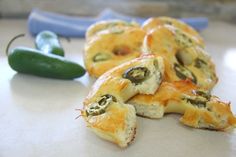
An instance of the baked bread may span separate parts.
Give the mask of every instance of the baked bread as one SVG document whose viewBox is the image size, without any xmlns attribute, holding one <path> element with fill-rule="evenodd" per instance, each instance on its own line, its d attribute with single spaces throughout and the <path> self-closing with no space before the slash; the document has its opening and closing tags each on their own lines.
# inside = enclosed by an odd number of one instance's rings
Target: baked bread
<svg viewBox="0 0 236 157">
<path fill-rule="evenodd" d="M 131 60 L 140 56 L 141 54 L 141 50 L 143 39 L 145 35 L 145 31 L 144 31 L 140 28 L 134 28 L 124 29 L 122 28 L 124 27 L 120 28 L 120 32 L 115 32 L 106 31 L 94 37 L 90 41 L 86 42 L 84 52 L 84 60 L 85 66 L 88 72 L 91 76 L 98 77 L 110 69 L 123 63 Z"/>
<path fill-rule="evenodd" d="M 215 72 L 215 66 L 213 62 L 210 57 L 204 49 L 198 46 L 193 38 L 187 34 L 176 28 L 172 26 L 165 25 L 154 29 L 146 35 L 143 44 L 145 53 L 151 53 L 163 57 L 165 64 L 165 81 L 170 82 L 187 79 L 189 79 L 193 82 L 199 86 L 209 90 L 213 88 L 216 83 L 217 83 L 218 79 Z"/>
<path fill-rule="evenodd" d="M 148 32 L 149 31 L 160 26 L 165 25 L 170 25 L 175 27 L 179 29 L 187 34 L 192 36 L 199 45 L 201 45 L 201 47 L 204 47 L 204 42 L 202 38 L 196 30 L 187 24 L 181 21 L 174 18 L 168 17 L 158 17 L 154 18 L 150 18 L 144 22 L 143 26 L 142 26 L 144 30 Z"/>
<path fill-rule="evenodd" d="M 153 118 L 161 118 L 166 113 L 178 113 L 184 115 L 179 119 L 185 125 L 196 128 L 204 128 L 216 130 L 227 130 L 236 126 L 236 118 L 231 112 L 229 103 L 224 103 L 215 96 L 210 95 L 209 92 L 217 82 L 218 79 L 215 73 L 215 66 L 210 57 L 203 48 L 204 44 L 202 39 L 196 31 L 187 25 L 175 19 L 164 17 L 149 19 L 143 26 L 143 30 L 140 26 L 131 24 L 119 20 L 96 23 L 89 28 L 86 34 L 86 41 L 84 57 L 85 65 L 89 74 L 95 77 L 99 77 L 86 98 L 83 103 L 84 105 L 81 114 L 85 120 L 89 128 L 100 137 L 106 140 L 113 142 L 121 147 L 126 147 L 135 137 L 136 123 L 136 114 L 144 117 Z"/>
<path fill-rule="evenodd" d="M 166 82 L 162 82 L 160 86 L 154 95 L 137 95 L 128 101 L 128 103 L 133 105 L 136 109 L 137 115 L 138 115 L 150 118 L 161 118 L 166 113 L 178 113 L 184 115 L 179 119 L 182 123 L 188 126 L 196 128 L 204 128 L 216 130 L 225 130 L 236 127 L 236 120 L 235 116 L 231 112 L 229 103 L 225 103 L 220 100 L 215 96 L 210 95 L 207 91 L 203 89 L 199 89 L 195 84 L 188 80 L 182 81 L 173 82 L 173 83 Z"/>
<path fill-rule="evenodd" d="M 104 139 L 112 142 L 119 145 L 121 147 L 125 147 L 135 138 L 136 128 L 136 115 L 135 108 L 131 105 L 125 104 L 121 102 L 117 102 L 117 100 L 112 95 L 106 94 L 108 95 L 101 96 L 97 101 L 86 106 L 85 105 L 84 112 L 84 118 L 89 128 L 96 134 L 100 137 Z"/>
<path fill-rule="evenodd" d="M 122 147 L 124 147 L 128 145 L 134 137 L 136 125 L 136 117 L 135 110 L 133 106 L 128 104 L 123 104 L 130 98 L 137 94 L 154 94 L 160 83 L 162 79 L 163 69 L 163 62 L 162 58 L 151 55 L 141 57 L 122 64 L 110 70 L 98 78 L 98 79 L 93 86 L 90 92 L 84 101 L 84 107 L 82 113 L 82 115 L 87 123 L 88 127 L 96 133 L 100 137 L 113 142 L 117 144 Z"/>
<path fill-rule="evenodd" d="M 101 21 L 97 22 L 92 25 L 87 29 L 86 34 L 85 36 L 87 41 L 91 39 L 98 34 L 104 31 L 110 31 L 112 33 L 117 33 L 123 30 L 124 29 L 129 29 L 131 27 L 135 27 L 140 28 L 140 25 L 138 23 L 132 22 L 128 22 L 120 20 L 107 20 L 105 21 Z"/>
</svg>

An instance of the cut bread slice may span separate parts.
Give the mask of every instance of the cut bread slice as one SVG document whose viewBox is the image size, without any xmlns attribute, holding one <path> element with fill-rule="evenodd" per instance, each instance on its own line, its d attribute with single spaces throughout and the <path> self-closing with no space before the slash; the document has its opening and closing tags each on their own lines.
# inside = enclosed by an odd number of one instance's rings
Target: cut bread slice
<svg viewBox="0 0 236 157">
<path fill-rule="evenodd" d="M 215 96 L 210 95 L 206 90 L 200 89 L 190 81 L 186 80 L 184 81 L 179 81 L 171 83 L 166 82 L 162 82 L 159 88 L 154 95 L 137 95 L 128 101 L 128 103 L 133 105 L 136 109 L 137 115 L 138 115 L 150 118 L 162 118 L 165 113 L 178 113 L 183 115 L 180 120 L 183 124 L 196 128 L 204 128 L 216 130 L 225 130 L 236 127 L 236 117 L 232 114 L 229 103 L 225 103 L 220 100 Z"/>
<path fill-rule="evenodd" d="M 211 96 L 211 97 L 205 104 L 201 102 L 202 103 L 189 102 L 188 108 L 186 108 L 186 110 L 180 120 L 182 123 L 191 127 L 198 128 L 203 128 L 215 130 L 229 130 L 236 127 L 236 119 L 232 112 L 230 108 L 230 103 L 226 103 L 222 102 L 219 98 L 215 96 Z M 196 104 L 200 105 L 200 107 L 194 107 L 191 105 L 195 105 Z"/>
<path fill-rule="evenodd" d="M 136 131 L 136 115 L 135 108 L 131 105 L 115 102 L 111 102 L 104 113 L 103 114 L 95 115 L 89 115 L 91 114 L 86 115 L 86 118 L 85 118 L 89 128 L 96 134 L 100 137 L 104 139 L 112 142 L 120 146 L 121 147 L 125 147 L 134 139 Z M 86 110 L 91 110 L 89 105 L 88 107 L 87 105 Z"/>
</svg>

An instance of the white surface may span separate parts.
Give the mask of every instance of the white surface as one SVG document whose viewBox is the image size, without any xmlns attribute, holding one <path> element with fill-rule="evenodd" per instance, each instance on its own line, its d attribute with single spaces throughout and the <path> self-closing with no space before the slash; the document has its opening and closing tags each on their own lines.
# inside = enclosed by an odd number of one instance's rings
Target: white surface
<svg viewBox="0 0 236 157">
<path fill-rule="evenodd" d="M 179 115 L 166 115 L 162 120 L 154 120 L 138 118 L 138 125 L 137 134 L 134 142 L 127 149 L 121 149 L 115 145 L 99 138 L 86 128 L 84 121 L 80 118 L 75 120 L 79 113 L 75 108 L 82 108 L 82 102 L 93 82 L 93 81 L 87 74 L 83 77 L 72 81 L 67 81 L 43 78 L 15 73 L 8 65 L 5 53 L 5 48 L 8 41 L 15 35 L 23 32 L 27 32 L 26 21 L 22 20 L 0 20 L 0 121 L 0 157 L 62 157 L 66 156 L 75 157 L 97 157 L 101 156 L 118 157 L 131 157 L 156 156 L 165 157 L 176 156 L 197 157 L 201 156 L 214 157 L 236 157 L 236 131 L 230 132 L 218 132 L 214 131 L 193 129 L 182 125 L 178 122 Z M 207 49 L 216 63 L 218 75 L 220 79 L 213 92 L 224 100 L 231 101 L 233 112 L 236 113 L 236 99 L 235 95 L 236 83 L 236 26 L 218 22 L 213 22 L 202 34 L 206 41 Z M 84 40 L 74 39 L 69 43 L 63 40 L 63 45 L 66 51 L 66 57 L 78 62 L 82 64 L 82 52 Z M 33 39 L 28 37 L 17 40 L 12 47 L 18 45 L 33 46 Z"/>
</svg>

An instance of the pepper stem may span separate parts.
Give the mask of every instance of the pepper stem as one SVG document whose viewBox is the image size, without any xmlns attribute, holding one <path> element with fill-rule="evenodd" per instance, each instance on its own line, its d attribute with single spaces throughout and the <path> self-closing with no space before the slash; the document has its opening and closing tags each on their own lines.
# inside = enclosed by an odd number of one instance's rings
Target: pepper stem
<svg viewBox="0 0 236 157">
<path fill-rule="evenodd" d="M 8 55 L 9 48 L 15 39 L 16 40 L 18 38 L 25 36 L 25 34 L 20 34 L 16 36 L 11 39 L 8 44 L 6 48 L 6 55 Z"/>
</svg>

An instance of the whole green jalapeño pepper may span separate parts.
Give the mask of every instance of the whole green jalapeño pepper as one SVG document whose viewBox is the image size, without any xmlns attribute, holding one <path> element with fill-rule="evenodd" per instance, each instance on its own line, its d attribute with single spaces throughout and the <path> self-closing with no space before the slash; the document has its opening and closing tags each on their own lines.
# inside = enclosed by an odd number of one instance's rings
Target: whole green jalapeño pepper
<svg viewBox="0 0 236 157">
<path fill-rule="evenodd" d="M 84 68 L 78 64 L 74 62 L 65 59 L 64 57 L 48 53 L 43 53 L 42 51 L 26 47 L 17 47 L 9 51 L 10 44 L 17 38 L 24 35 L 18 35 L 10 41 L 7 47 L 6 52 L 8 56 L 8 62 L 11 68 L 16 71 L 22 73 L 24 73 L 38 76 L 45 77 L 61 79 L 72 79 L 83 76 L 86 72 Z"/>
<path fill-rule="evenodd" d="M 37 35 L 35 41 L 36 48 L 40 50 L 45 53 L 50 53 L 55 54 L 60 56 L 64 56 L 64 51 L 59 41 L 58 37 L 54 32 L 48 31 L 43 31 L 38 34 Z"/>
</svg>

